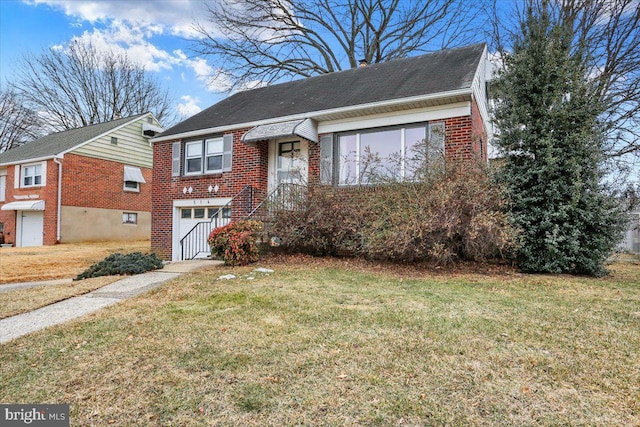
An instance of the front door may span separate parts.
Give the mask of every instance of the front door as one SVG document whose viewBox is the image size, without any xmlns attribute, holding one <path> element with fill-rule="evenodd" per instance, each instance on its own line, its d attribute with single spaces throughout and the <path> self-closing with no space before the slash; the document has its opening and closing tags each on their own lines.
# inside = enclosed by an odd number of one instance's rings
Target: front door
<svg viewBox="0 0 640 427">
<path fill-rule="evenodd" d="M 290 209 L 296 206 L 305 193 L 304 189 L 308 179 L 308 170 L 307 147 L 306 142 L 297 141 L 277 142 L 276 177 L 276 187 L 278 191 L 275 198 L 286 208 Z"/>
<path fill-rule="evenodd" d="M 293 183 L 294 184 L 305 184 L 307 180 L 307 163 L 306 148 L 303 150 L 300 140 L 290 142 L 278 142 L 277 147 L 276 176 L 277 180 L 276 185 Z"/>
</svg>

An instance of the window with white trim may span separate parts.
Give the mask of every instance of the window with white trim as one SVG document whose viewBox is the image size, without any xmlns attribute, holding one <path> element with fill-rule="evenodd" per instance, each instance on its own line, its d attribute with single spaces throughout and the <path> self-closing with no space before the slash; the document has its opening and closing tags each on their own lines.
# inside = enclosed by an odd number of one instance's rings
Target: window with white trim
<svg viewBox="0 0 640 427">
<path fill-rule="evenodd" d="M 33 187 L 40 186 L 44 185 L 43 178 L 42 168 L 42 164 L 38 163 L 40 164 L 24 165 L 21 168 L 21 187 Z"/>
<path fill-rule="evenodd" d="M 137 224 L 137 213 L 125 212 L 123 212 L 123 224 L 129 224 L 133 225 Z"/>
<path fill-rule="evenodd" d="M 6 175 L 0 175 L 0 202 L 6 201 L 5 200 L 5 196 L 6 192 L 5 187 L 6 189 Z"/>
<path fill-rule="evenodd" d="M 203 146 L 202 141 L 195 141 L 193 142 L 187 142 L 185 145 L 185 175 L 200 174 L 202 173 L 202 158 Z"/>
<path fill-rule="evenodd" d="M 140 184 L 146 183 L 142 173 L 141 169 L 137 167 L 124 165 L 124 170 L 124 178 L 123 176 L 124 184 L 123 188 L 125 191 L 136 192 L 140 192 Z"/>
<path fill-rule="evenodd" d="M 350 132 L 338 134 L 333 145 L 333 163 L 335 168 L 336 180 L 337 185 L 348 185 L 369 184 L 375 182 L 411 180 L 419 179 L 419 174 L 435 162 L 441 162 L 444 157 L 444 122 L 413 125 L 398 127 Z M 328 176 L 322 176 L 322 182 L 329 182 Z"/>
<path fill-rule="evenodd" d="M 124 181 L 124 188 L 122 188 L 126 191 L 139 192 L 140 190 L 139 183 L 135 181 Z"/>
<path fill-rule="evenodd" d="M 187 141 L 184 146 L 184 175 L 213 174 L 220 173 L 231 170 L 233 139 L 233 134 L 228 134 L 223 136 L 207 138 L 203 140 L 191 141 Z M 175 145 L 172 148 L 172 173 L 175 177 L 179 172 L 175 161 L 179 159 L 180 147 Z"/>
<path fill-rule="evenodd" d="M 205 140 L 206 149 L 205 172 L 210 173 L 222 172 L 223 157 L 224 153 L 223 144 L 223 138 L 221 137 L 219 138 L 214 138 Z"/>
</svg>

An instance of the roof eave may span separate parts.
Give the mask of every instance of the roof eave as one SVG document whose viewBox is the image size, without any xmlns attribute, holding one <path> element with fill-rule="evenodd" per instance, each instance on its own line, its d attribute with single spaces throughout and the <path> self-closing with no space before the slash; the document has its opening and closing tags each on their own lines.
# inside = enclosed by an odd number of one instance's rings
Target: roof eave
<svg viewBox="0 0 640 427">
<path fill-rule="evenodd" d="M 472 94 L 472 87 L 465 88 L 431 94 L 401 98 L 351 106 L 307 112 L 286 116 L 282 116 L 249 122 L 237 123 L 185 132 L 149 139 L 152 143 L 169 141 L 200 136 L 230 130 L 253 127 L 261 125 L 279 122 L 309 118 L 315 119 L 332 114 L 362 111 L 383 107 L 389 107 L 423 101 L 428 101 Z"/>
<path fill-rule="evenodd" d="M 36 162 L 53 159 L 63 157 L 59 154 L 53 154 L 51 155 L 43 156 L 35 158 L 23 159 L 7 162 L 0 163 L 0 167 L 7 166 Z"/>
</svg>

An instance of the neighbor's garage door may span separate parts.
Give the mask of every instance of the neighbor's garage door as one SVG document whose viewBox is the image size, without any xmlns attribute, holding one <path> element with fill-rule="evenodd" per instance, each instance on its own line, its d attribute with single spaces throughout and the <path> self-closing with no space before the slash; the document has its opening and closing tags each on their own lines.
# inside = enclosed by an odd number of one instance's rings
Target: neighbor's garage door
<svg viewBox="0 0 640 427">
<path fill-rule="evenodd" d="M 23 247 L 38 246 L 43 246 L 43 211 L 18 211 L 18 213 L 21 217 L 21 223 L 19 240 L 20 240 L 19 246 Z"/>
</svg>

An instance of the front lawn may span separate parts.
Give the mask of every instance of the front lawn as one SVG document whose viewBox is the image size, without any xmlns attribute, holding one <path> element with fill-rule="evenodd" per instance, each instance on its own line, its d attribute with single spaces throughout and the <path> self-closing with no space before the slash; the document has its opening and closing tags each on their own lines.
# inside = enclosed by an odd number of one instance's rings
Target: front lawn
<svg viewBox="0 0 640 427">
<path fill-rule="evenodd" d="M 104 276 L 75 282 L 53 285 L 47 285 L 9 291 L 0 293 L 0 319 L 28 312 L 73 297 L 83 295 L 121 279 L 123 277 L 117 276 Z"/>
<path fill-rule="evenodd" d="M 149 293 L 101 311 L 76 322 L 23 337 L 0 347 L 0 403 L 71 403 L 71 426 L 345 425 L 564 426 L 640 425 L 640 266 L 636 261 L 617 265 L 613 276 L 605 279 L 523 275 L 507 271 L 493 274 L 457 274 L 387 268 L 358 262 L 297 258 L 287 264 L 260 264 L 276 270 L 270 274 L 252 272 L 252 268 L 219 267 L 182 276 Z M 237 279 L 216 280 L 229 272 Z"/>
<path fill-rule="evenodd" d="M 150 241 L 145 241 L 120 241 L 58 244 L 50 246 L 15 248 L 0 248 L 0 284 L 20 282 L 38 281 L 65 278 L 72 278 L 79 274 L 93 264 L 114 253 L 150 252 Z"/>
</svg>

